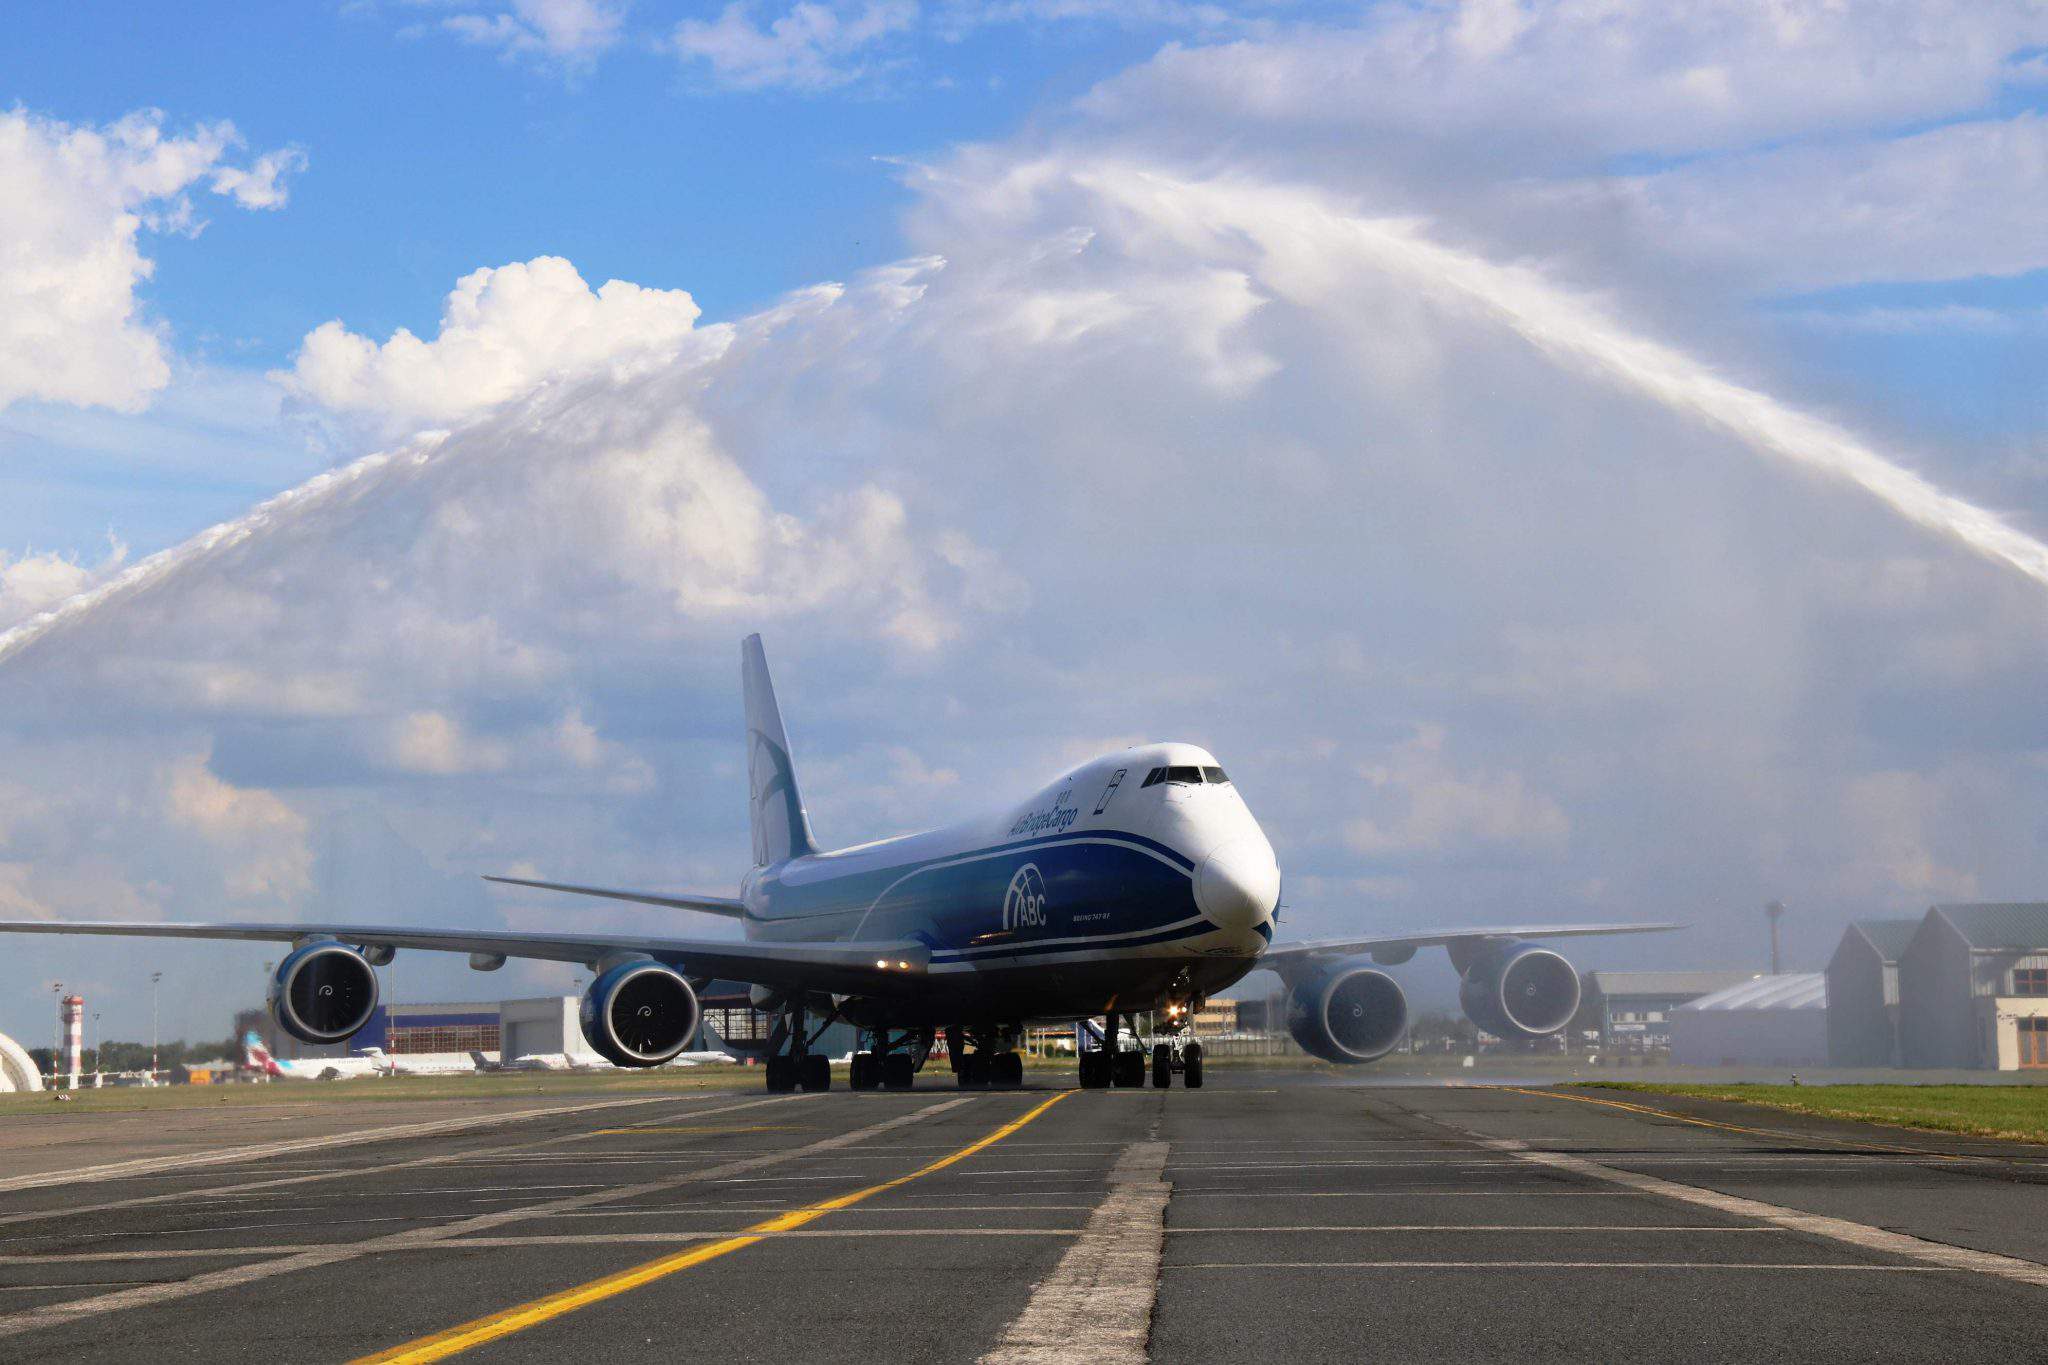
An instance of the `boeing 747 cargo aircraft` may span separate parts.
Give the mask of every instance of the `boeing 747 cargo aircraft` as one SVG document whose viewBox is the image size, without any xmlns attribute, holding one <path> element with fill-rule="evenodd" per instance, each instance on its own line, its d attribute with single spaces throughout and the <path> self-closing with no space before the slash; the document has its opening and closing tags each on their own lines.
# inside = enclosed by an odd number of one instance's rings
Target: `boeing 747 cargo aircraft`
<svg viewBox="0 0 2048 1365">
<path fill-rule="evenodd" d="M 1536 1038 L 1562 1029 L 1579 1006 L 1578 975 L 1563 956 L 1528 939 L 1655 931 L 1678 925 L 1614 924 L 1441 929 L 1286 943 L 1272 941 L 1282 875 L 1268 840 L 1216 756 L 1193 744 L 1139 745 L 1083 763 L 1011 807 L 933 831 L 825 852 L 815 843 L 759 636 L 742 642 L 753 861 L 733 897 L 496 878 L 500 882 L 727 917 L 741 922 L 744 941 L 593 933 L 480 932 L 337 923 L 138 923 L 2 921 L 0 931 L 285 941 L 293 945 L 270 982 L 269 1005 L 282 1028 L 311 1044 L 345 1041 L 367 1025 L 378 1001 L 377 968 L 403 949 L 466 952 L 477 970 L 494 970 L 512 957 L 584 963 L 595 975 L 582 1001 L 581 1026 L 591 1048 L 619 1067 L 655 1067 L 678 1056 L 700 1032 L 699 992 L 713 978 L 750 984 L 754 1005 L 776 1016 L 764 1075 L 770 1091 L 829 1089 L 827 1057 L 811 1049 L 826 1026 L 843 1019 L 863 1031 L 848 1079 L 852 1089 L 908 1088 L 941 1034 L 960 1086 L 1017 1085 L 1023 1076 L 1018 1044 L 1027 1024 L 1102 1019 L 1101 1045 L 1080 1054 L 1082 1087 L 1144 1085 L 1148 1055 L 1123 1044 L 1125 1019 L 1147 1011 L 1163 1022 L 1148 1061 L 1153 1085 L 1202 1084 L 1202 1051 L 1189 1026 L 1202 1001 L 1260 967 L 1278 971 L 1288 987 L 1288 1029 L 1306 1051 L 1335 1063 L 1369 1063 L 1391 1050 L 1405 1031 L 1407 1008 L 1400 986 L 1377 967 L 1405 962 L 1424 946 L 1444 946 L 1461 978 L 1461 1005 L 1479 1027 L 1504 1038 Z"/>
</svg>

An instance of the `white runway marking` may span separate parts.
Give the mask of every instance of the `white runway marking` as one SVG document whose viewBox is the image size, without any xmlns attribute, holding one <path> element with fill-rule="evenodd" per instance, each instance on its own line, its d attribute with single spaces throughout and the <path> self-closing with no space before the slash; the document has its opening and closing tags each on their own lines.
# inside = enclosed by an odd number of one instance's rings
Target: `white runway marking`
<svg viewBox="0 0 2048 1365">
<path fill-rule="evenodd" d="M 233 1185 L 137 1196 L 88 1204 L 69 1204 L 51 1208 L 0 1215 L 0 1226 L 57 1219 L 75 1222 L 81 1215 L 174 1202 L 181 1203 L 220 1197 L 254 1197 L 254 1192 L 365 1175 L 361 1166 L 300 1168 L 282 1167 L 273 1163 L 259 1168 L 267 1174 L 265 1179 L 240 1181 Z M 478 1158 L 585 1140 L 595 1135 L 587 1131 L 468 1152 L 443 1152 L 376 1166 L 375 1173 L 382 1175 L 396 1170 L 466 1164 Z M 694 1108 L 686 1111 L 691 1118 L 704 1117 L 771 1104 L 789 1103 L 802 1097 L 794 1096 L 744 1101 L 706 1109 Z M 224 1174 L 224 1168 L 212 1167 L 209 1174 Z"/>
<path fill-rule="evenodd" d="M 1162 1178 L 1169 1145 L 1148 1139 L 1131 1145 L 1110 1174 L 1110 1191 L 1052 1273 L 1035 1287 L 1025 1308 L 979 1365 L 1145 1365 L 1163 1248 L 1165 1211 L 1171 1188 Z"/>
<path fill-rule="evenodd" d="M 1485 1225 L 1439 1224 L 1374 1224 L 1370 1225 L 1325 1225 L 1178 1227 L 1167 1230 L 1169 1236 L 1200 1234 L 1376 1233 L 1542 1232 L 1546 1233 L 1779 1234 L 1788 1230 L 1776 1227 L 1677 1225 L 1489 1224 Z"/>
<path fill-rule="evenodd" d="M 538 1204 L 472 1216 L 437 1227 L 396 1232 L 362 1241 L 298 1251 L 275 1260 L 227 1268 L 168 1283 L 144 1285 L 116 1292 L 0 1315 L 0 1338 L 132 1308 L 146 1307 L 207 1292 L 231 1288 L 293 1272 L 317 1268 L 386 1251 L 415 1249 L 565 1210 L 620 1199 L 638 1198 L 840 1147 L 974 1102 L 965 1097 L 916 1109 L 872 1126 L 804 1146 L 685 1172 L 650 1181 L 562 1197 Z"/>
<path fill-rule="evenodd" d="M 568 1105 L 360 1130 L 352 1132 L 178 1155 L 155 1156 L 63 1171 L 55 1171 L 0 1179 L 0 1193 L 111 1180 L 331 1148 L 460 1131 L 559 1115 L 676 1101 L 675 1094 Z"/>
<path fill-rule="evenodd" d="M 2048 1288 L 2048 1266 L 2017 1258 L 1952 1246 L 1849 1220 L 1807 1213 L 1766 1202 L 1729 1195 L 1605 1165 L 1565 1153 L 1532 1150 L 1516 1139 L 1482 1139 L 1493 1150 L 1508 1152 L 1528 1163 L 1565 1171 L 1731 1215 L 1756 1219 L 1788 1230 L 1820 1236 L 1878 1253 L 1907 1257 L 1925 1263 L 1925 1268 L 1973 1272 Z"/>
<path fill-rule="evenodd" d="M 1447 1269 L 1507 1270 L 1715 1270 L 1749 1272 L 1818 1272 L 1935 1274 L 1959 1272 L 1963 1267 L 1921 1265 L 1905 1266 L 1846 1263 L 1751 1263 L 1638 1261 L 1529 1260 L 1388 1260 L 1360 1261 L 1295 1261 L 1195 1263 L 1166 1266 L 1167 1271 L 1278 1269 L 1294 1270 Z"/>
</svg>

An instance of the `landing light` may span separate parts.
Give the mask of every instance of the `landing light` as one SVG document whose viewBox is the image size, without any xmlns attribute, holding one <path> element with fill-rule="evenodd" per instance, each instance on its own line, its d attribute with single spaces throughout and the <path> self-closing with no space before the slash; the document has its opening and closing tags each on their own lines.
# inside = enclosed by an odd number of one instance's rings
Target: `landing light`
<svg viewBox="0 0 2048 1365">
<path fill-rule="evenodd" d="M 886 959 L 878 959 L 876 963 L 877 968 L 885 970 L 888 968 L 889 964 Z"/>
</svg>

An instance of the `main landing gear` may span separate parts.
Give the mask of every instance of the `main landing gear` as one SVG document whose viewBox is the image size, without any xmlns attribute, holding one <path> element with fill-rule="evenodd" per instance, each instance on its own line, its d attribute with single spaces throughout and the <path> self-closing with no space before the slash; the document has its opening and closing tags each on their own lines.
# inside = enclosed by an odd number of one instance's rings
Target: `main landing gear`
<svg viewBox="0 0 2048 1365">
<path fill-rule="evenodd" d="M 1023 1079 L 1022 1055 L 1016 1050 L 1016 1030 L 1005 1028 L 966 1030 L 953 1025 L 946 1030 L 948 1050 L 960 1089 L 1013 1088 L 1021 1086 Z"/>
<path fill-rule="evenodd" d="M 888 1029 L 879 1029 L 871 1036 L 872 1048 L 853 1053 L 849 1077 L 849 1087 L 856 1091 L 877 1089 L 909 1090 L 912 1086 L 918 1060 L 909 1049 L 917 1042 L 910 1034 L 898 1039 L 892 1044 Z"/>
<path fill-rule="evenodd" d="M 800 1089 L 806 1092 L 821 1092 L 831 1089 L 830 1060 L 823 1054 L 810 1052 L 809 1047 L 832 1021 L 830 1015 L 814 1034 L 807 1035 L 807 1014 L 802 1002 L 788 1006 L 772 1032 L 765 1068 L 766 1089 L 771 1093 L 788 1093 Z"/>
</svg>

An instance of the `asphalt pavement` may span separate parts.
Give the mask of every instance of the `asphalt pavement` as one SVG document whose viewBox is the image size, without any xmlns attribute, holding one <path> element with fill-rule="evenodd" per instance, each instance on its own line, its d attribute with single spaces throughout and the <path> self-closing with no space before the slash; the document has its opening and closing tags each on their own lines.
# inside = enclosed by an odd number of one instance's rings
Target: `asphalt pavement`
<svg viewBox="0 0 2048 1365">
<path fill-rule="evenodd" d="M 428 1102 L 296 1138 L 289 1122 L 195 1146 L 189 1133 L 169 1166 L 75 1124 L 69 1173 L 0 1171 L 0 1360 L 607 1359 L 1090 1362 L 1268 1357 L 1290 1360 L 1946 1360 L 1991 1354 L 2040 1359 L 2048 1305 L 2048 1151 L 2035 1147 L 1939 1137 L 1656 1097 L 1501 1087 L 1394 1087 L 1217 1068 L 1203 1091 L 1075 1091 L 1063 1082 L 963 1095 L 932 1075 L 909 1094 L 701 1092 L 598 1107 L 562 1103 L 450 1111 Z"/>
</svg>

